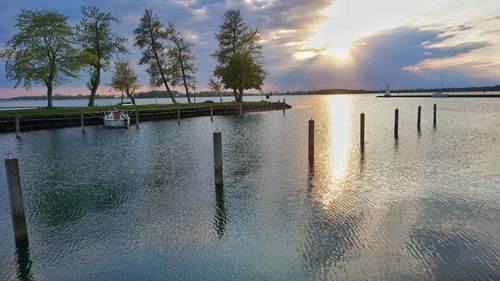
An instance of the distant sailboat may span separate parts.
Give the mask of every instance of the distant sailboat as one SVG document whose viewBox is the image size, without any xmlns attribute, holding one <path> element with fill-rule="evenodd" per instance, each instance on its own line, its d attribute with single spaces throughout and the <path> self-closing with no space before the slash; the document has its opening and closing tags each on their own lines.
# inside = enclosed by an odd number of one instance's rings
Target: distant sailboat
<svg viewBox="0 0 500 281">
<path fill-rule="evenodd" d="M 443 93 L 443 76 L 441 76 L 441 91 L 433 93 L 431 97 L 438 98 L 448 97 L 448 94 L 447 93 Z"/>
<path fill-rule="evenodd" d="M 389 83 L 386 84 L 386 89 L 384 95 L 384 97 L 390 97 L 391 95 L 391 93 L 389 89 Z"/>
</svg>

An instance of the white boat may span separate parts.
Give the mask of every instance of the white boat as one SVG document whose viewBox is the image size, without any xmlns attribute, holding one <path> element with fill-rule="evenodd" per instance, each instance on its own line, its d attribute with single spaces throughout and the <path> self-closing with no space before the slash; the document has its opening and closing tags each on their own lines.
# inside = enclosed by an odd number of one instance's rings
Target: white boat
<svg viewBox="0 0 500 281">
<path fill-rule="evenodd" d="M 386 89 L 384 95 L 384 97 L 390 97 L 391 95 L 391 93 L 389 89 L 389 83 L 386 84 Z"/>
<path fill-rule="evenodd" d="M 118 128 L 127 128 L 130 124 L 130 119 L 128 115 L 129 114 L 124 113 L 116 108 L 111 111 L 112 112 L 106 113 L 105 112 L 104 119 L 104 125 L 105 127 Z"/>
<path fill-rule="evenodd" d="M 448 94 L 447 93 L 443 93 L 443 76 L 441 76 L 441 91 L 433 93 L 431 96 L 431 97 L 436 98 L 441 98 L 448 97 Z"/>
</svg>

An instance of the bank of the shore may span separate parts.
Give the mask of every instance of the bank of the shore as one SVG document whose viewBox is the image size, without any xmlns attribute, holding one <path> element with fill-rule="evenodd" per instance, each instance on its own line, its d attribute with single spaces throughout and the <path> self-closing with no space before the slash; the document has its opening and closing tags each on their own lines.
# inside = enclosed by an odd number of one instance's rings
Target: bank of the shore
<svg viewBox="0 0 500 281">
<path fill-rule="evenodd" d="M 112 106 L 99 106 L 101 107 L 45 108 L 0 111 L 0 133 L 15 132 L 15 122 L 16 116 L 20 116 L 20 123 L 21 131 L 26 131 L 50 129 L 81 126 L 81 113 L 84 113 L 84 125 L 98 125 L 103 124 L 103 116 L 105 112 L 111 110 Z M 172 119 L 178 118 L 178 110 L 180 113 L 180 118 L 216 115 L 236 115 L 240 113 L 240 104 L 235 102 L 219 103 L 204 102 L 195 104 L 140 105 L 134 106 L 116 106 L 120 109 L 128 113 L 133 124 L 136 119 L 136 112 L 139 116 L 139 122 L 155 120 Z M 241 108 L 242 112 L 252 112 L 291 109 L 291 106 L 282 102 L 271 102 L 262 101 L 258 102 L 245 102 L 241 104 Z"/>
</svg>

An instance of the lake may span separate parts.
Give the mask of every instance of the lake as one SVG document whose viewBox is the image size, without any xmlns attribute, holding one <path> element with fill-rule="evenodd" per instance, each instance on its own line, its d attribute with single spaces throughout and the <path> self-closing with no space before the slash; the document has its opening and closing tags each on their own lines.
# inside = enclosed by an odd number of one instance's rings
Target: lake
<svg viewBox="0 0 500 281">
<path fill-rule="evenodd" d="M 5 158 L 10 151 L 19 159 L 29 237 L 29 247 L 15 247 L 5 169 L 0 168 L 0 280 L 430 280 L 500 280 L 500 99 L 434 99 L 428 98 L 378 99 L 373 95 L 346 95 L 342 96 L 287 96 L 286 101 L 294 107 L 284 115 L 281 111 L 250 113 L 243 116 L 219 116 L 182 119 L 179 126 L 176 120 L 144 122 L 139 129 L 114 130 L 96 126 L 87 127 L 84 136 L 78 128 L 25 132 L 21 141 L 16 140 L 15 134 L 0 134 L 0 154 Z M 214 187 L 212 134 L 217 129 L 223 133 L 224 188 Z M 310 118 L 315 118 L 316 152 L 315 161 L 310 165 L 307 158 L 307 125 Z M 361 151 L 359 145 L 359 114 L 366 113 L 365 149 Z M 393 134 L 394 108 L 399 108 L 399 139 L 395 141 Z M 417 105 L 422 105 L 422 128 L 419 133 L 416 127 Z M 432 106 L 437 103 L 437 128 L 432 128 Z"/>
</svg>

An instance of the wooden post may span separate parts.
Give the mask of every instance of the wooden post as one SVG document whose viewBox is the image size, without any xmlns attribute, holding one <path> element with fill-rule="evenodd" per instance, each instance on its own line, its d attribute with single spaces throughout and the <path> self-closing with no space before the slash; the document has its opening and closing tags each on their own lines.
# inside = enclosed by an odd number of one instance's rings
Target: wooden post
<svg viewBox="0 0 500 281">
<path fill-rule="evenodd" d="M 421 107 L 419 104 L 418 108 L 417 121 L 417 128 L 419 132 L 421 129 Z"/>
<path fill-rule="evenodd" d="M 139 128 L 139 113 L 137 109 L 135 112 L 135 122 L 136 128 Z"/>
<path fill-rule="evenodd" d="M 8 157 L 5 161 L 6 172 L 10 199 L 11 208 L 11 212 L 14 230 L 15 240 L 18 242 L 28 242 L 28 237 L 24 209 L 22 195 L 18 162 L 17 158 L 10 158 Z"/>
<path fill-rule="evenodd" d="M 17 139 L 21 139 L 20 121 L 20 116 L 18 115 L 16 115 L 15 120 L 16 137 Z"/>
<path fill-rule="evenodd" d="M 81 117 L 80 115 L 81 123 L 81 129 L 82 133 L 85 133 L 84 117 L 84 113 L 82 111 L 81 113 Z"/>
<path fill-rule="evenodd" d="M 286 103 L 284 98 L 283 100 L 283 107 L 282 105 L 283 114 L 285 114 L 286 107 Z"/>
<path fill-rule="evenodd" d="M 178 125 L 180 125 L 180 109 L 178 106 L 177 111 L 177 117 Z"/>
<path fill-rule="evenodd" d="M 365 114 L 363 113 L 361 113 L 360 118 L 360 145 L 362 149 L 364 149 L 364 145 L 365 129 Z"/>
<path fill-rule="evenodd" d="M 433 127 L 436 128 L 437 120 L 437 106 L 438 105 L 434 104 L 433 109 Z"/>
<path fill-rule="evenodd" d="M 223 186 L 223 172 L 222 151 L 222 139 L 221 132 L 217 131 L 213 133 L 214 156 L 214 165 L 215 185 L 218 186 Z"/>
<path fill-rule="evenodd" d="M 315 122 L 312 118 L 308 123 L 309 127 L 308 125 L 308 158 L 310 162 L 314 161 L 314 148 L 315 138 L 314 134 L 315 126 Z"/>
<path fill-rule="evenodd" d="M 395 139 L 398 139 L 398 131 L 399 115 L 399 111 L 396 107 L 395 112 L 394 129 L 394 135 Z"/>
<path fill-rule="evenodd" d="M 210 109 L 210 120 L 213 121 L 213 107 L 211 104 Z"/>
</svg>

